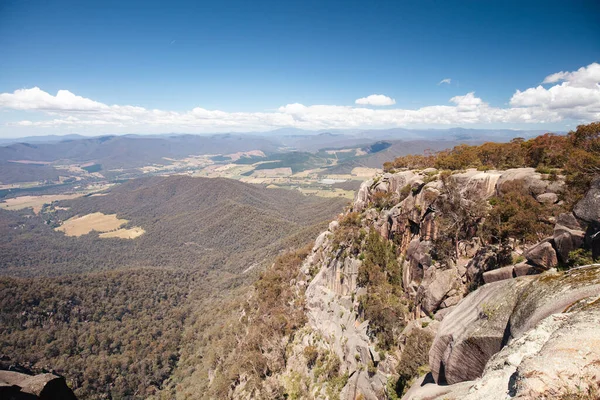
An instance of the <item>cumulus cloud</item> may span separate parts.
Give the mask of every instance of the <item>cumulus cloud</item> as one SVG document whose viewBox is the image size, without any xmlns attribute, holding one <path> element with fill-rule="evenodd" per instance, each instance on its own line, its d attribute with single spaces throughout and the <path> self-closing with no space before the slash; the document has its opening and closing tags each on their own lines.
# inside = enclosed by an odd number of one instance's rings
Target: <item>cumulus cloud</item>
<svg viewBox="0 0 600 400">
<path fill-rule="evenodd" d="M 43 91 L 37 87 L 29 89 L 19 89 L 12 93 L 0 93 L 0 107 L 21 110 L 53 110 L 76 111 L 96 111 L 108 108 L 104 104 L 76 95 L 67 90 L 59 90 L 55 96 Z"/>
<path fill-rule="evenodd" d="M 416 109 L 390 108 L 379 109 L 364 107 L 362 105 L 393 105 L 395 100 L 383 95 L 373 95 L 356 100 L 357 106 L 287 104 L 269 112 L 227 112 L 196 107 L 187 111 L 160 110 L 128 105 L 109 105 L 77 95 L 67 90 L 60 90 L 54 95 L 46 92 L 39 88 L 21 89 L 11 93 L 0 93 L 0 109 L 31 113 L 37 117 L 4 124 L 16 129 L 79 129 L 96 133 L 161 132 L 199 132 L 263 131 L 285 127 L 293 127 L 306 129 L 383 128 L 422 125 L 442 125 L 550 123 L 572 120 L 578 123 L 600 120 L 600 65 L 595 63 L 571 72 L 560 72 L 545 77 L 544 85 L 516 91 L 510 100 L 508 107 L 494 107 L 472 92 L 452 97 L 448 104 L 427 106 Z"/>
<path fill-rule="evenodd" d="M 388 106 L 393 105 L 397 102 L 393 99 L 387 96 L 378 94 L 374 94 L 366 97 L 357 99 L 355 103 L 360 105 L 383 106 Z"/>
<path fill-rule="evenodd" d="M 446 79 L 442 79 L 438 84 L 438 85 L 447 84 L 451 84 L 451 78 L 444 78 Z"/>
<path fill-rule="evenodd" d="M 529 88 L 523 91 L 517 90 L 510 100 L 510 105 L 514 107 L 525 107 L 544 110 L 549 113 L 556 112 L 564 118 L 592 121 L 600 119 L 600 64 L 594 63 L 569 73 L 562 71 L 548 76 L 544 79 L 543 84 L 560 83 L 548 88 L 540 85 L 534 88 Z"/>
<path fill-rule="evenodd" d="M 571 87 L 581 87 L 593 89 L 597 87 L 600 81 L 600 64 L 596 63 L 593 63 L 586 67 L 582 67 L 576 71 L 570 72 L 566 72 L 562 71 L 557 73 L 552 74 L 546 77 L 543 82 L 544 84 L 561 82 L 562 81 L 568 82 Z"/>
</svg>

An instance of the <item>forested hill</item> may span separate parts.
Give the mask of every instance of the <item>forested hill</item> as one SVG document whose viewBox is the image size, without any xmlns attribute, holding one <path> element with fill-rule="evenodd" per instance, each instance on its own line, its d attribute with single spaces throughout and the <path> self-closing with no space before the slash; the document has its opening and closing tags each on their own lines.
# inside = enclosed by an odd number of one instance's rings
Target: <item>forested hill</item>
<svg viewBox="0 0 600 400">
<path fill-rule="evenodd" d="M 276 254 L 281 250 L 304 242 L 318 232 L 324 221 L 329 219 L 342 209 L 345 200 L 303 196 L 295 191 L 271 189 L 227 179 L 213 179 L 173 176 L 138 179 L 115 187 L 104 195 L 80 198 L 46 208 L 36 217 L 30 211 L 16 212 L 0 211 L 0 271 L 5 274 L 23 276 L 54 275 L 126 267 L 124 266 L 217 269 L 237 273 Z M 97 212 L 116 214 L 118 218 L 128 220 L 128 226 L 141 227 L 146 233 L 133 240 L 99 238 L 97 231 L 74 238 L 52 228 L 75 216 L 82 216 Z"/>
</svg>

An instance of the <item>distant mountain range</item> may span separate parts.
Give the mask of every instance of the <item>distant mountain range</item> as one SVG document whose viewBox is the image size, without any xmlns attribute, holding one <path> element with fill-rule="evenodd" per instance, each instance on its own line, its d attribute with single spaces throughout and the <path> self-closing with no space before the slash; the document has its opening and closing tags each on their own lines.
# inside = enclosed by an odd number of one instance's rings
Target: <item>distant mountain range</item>
<svg viewBox="0 0 600 400">
<path fill-rule="evenodd" d="M 0 138 L 0 147 L 16 143 L 49 143 L 74 140 L 87 140 L 110 136 L 129 138 L 171 138 L 184 136 L 203 137 L 229 136 L 242 137 L 260 137 L 289 145 L 298 144 L 310 147 L 304 141 L 317 138 L 319 145 L 323 147 L 330 143 L 337 146 L 348 146 L 338 143 L 355 140 L 354 144 L 377 140 L 429 140 L 433 139 L 456 140 L 484 140 L 505 141 L 515 137 L 522 137 L 527 138 L 548 132 L 543 130 L 482 129 L 457 128 L 439 129 L 415 129 L 399 128 L 372 130 L 357 129 L 353 130 L 321 130 L 313 131 L 294 128 L 283 128 L 272 131 L 240 133 L 210 134 L 202 135 L 198 134 L 170 133 L 151 135 L 136 134 L 118 135 L 85 136 L 77 134 L 34 136 L 18 138 Z M 298 148 L 303 151 L 308 148 Z M 559 134 L 565 132 L 554 132 Z"/>
<path fill-rule="evenodd" d="M 56 182 L 59 178 L 68 179 L 72 174 L 65 173 L 65 169 L 58 173 L 56 167 L 67 165 L 97 164 L 107 179 L 131 178 L 141 174 L 140 168 L 155 165 L 163 165 L 192 156 L 219 156 L 218 162 L 227 163 L 235 160 L 222 156 L 253 151 L 261 151 L 267 159 L 252 159 L 251 162 L 274 161 L 269 165 L 262 165 L 259 169 L 292 167 L 293 173 L 315 168 L 329 168 L 328 173 L 347 174 L 355 167 L 380 168 L 384 162 L 409 153 L 421 153 L 426 150 L 440 151 L 462 143 L 479 144 L 487 141 L 504 142 L 516 137 L 529 138 L 545 132 L 541 131 L 470 129 L 457 128 L 420 130 L 410 129 L 307 131 L 287 128 L 263 133 L 239 133 L 200 135 L 170 133 L 161 135 L 114 135 L 91 137 L 76 135 L 31 137 L 16 139 L 3 139 L 0 143 L 0 183 L 7 184 L 22 182 Z M 347 149 L 345 153 L 333 153 L 331 149 Z"/>
</svg>

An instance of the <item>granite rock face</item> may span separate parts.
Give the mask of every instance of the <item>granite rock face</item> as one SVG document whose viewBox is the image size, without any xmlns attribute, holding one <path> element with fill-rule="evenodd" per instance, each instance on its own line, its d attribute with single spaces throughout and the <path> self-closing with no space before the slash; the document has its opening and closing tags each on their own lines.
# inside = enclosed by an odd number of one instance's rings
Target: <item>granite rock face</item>
<svg viewBox="0 0 600 400">
<path fill-rule="evenodd" d="M 485 285 L 469 295 L 442 321 L 430 352 L 430 363 L 433 379 L 442 385 L 416 383 L 406 395 L 405 399 L 472 399 L 539 398 L 544 394 L 553 394 L 555 398 L 581 385 L 591 384 L 600 372 L 600 337 L 598 330 L 600 319 L 600 266 L 586 266 L 562 273 L 549 271 L 541 275 L 524 277 Z M 565 379 L 556 379 L 557 375 Z"/>
<path fill-rule="evenodd" d="M 598 177 L 592 182 L 590 190 L 586 194 L 583 199 L 576 204 L 573 211 L 576 217 L 586 222 L 600 227 L 600 177 Z"/>
</svg>

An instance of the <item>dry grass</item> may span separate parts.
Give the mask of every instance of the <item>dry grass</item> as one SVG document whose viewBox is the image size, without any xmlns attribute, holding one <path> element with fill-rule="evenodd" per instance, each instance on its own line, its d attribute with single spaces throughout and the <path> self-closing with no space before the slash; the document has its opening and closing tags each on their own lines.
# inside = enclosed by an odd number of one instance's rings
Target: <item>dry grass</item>
<svg viewBox="0 0 600 400">
<path fill-rule="evenodd" d="M 355 167 L 351 172 L 351 174 L 355 176 L 366 177 L 371 177 L 378 173 L 382 172 L 382 170 L 380 169 L 375 168 L 359 167 Z"/>
<path fill-rule="evenodd" d="M 1 203 L 0 204 L 0 208 L 8 210 L 19 210 L 27 208 L 32 208 L 35 214 L 38 214 L 41 210 L 44 204 L 52 203 L 54 201 L 73 199 L 84 195 L 82 194 L 58 195 L 25 196 L 8 199 Z"/>
<path fill-rule="evenodd" d="M 315 195 L 320 197 L 331 198 L 336 198 L 340 197 L 345 198 L 352 200 L 354 197 L 354 192 L 337 188 L 335 189 L 328 189 L 298 188 L 299 191 L 306 195 Z"/>
<path fill-rule="evenodd" d="M 96 213 L 89 214 L 79 217 L 78 216 L 71 218 L 63 223 L 60 227 L 55 228 L 55 230 L 64 232 L 68 236 L 79 236 L 90 233 L 93 230 L 100 232 L 106 232 L 115 231 L 128 222 L 127 220 L 117 218 L 116 214 L 107 215 L 100 212 L 94 212 Z"/>
</svg>

